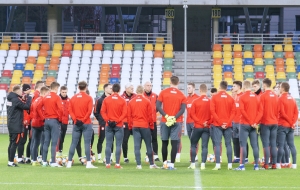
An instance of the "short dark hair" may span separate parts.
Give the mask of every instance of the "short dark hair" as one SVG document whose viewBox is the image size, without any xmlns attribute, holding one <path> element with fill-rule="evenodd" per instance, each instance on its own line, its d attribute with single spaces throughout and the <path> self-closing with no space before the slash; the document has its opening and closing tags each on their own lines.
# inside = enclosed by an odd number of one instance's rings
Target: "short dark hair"
<svg viewBox="0 0 300 190">
<path fill-rule="evenodd" d="M 242 82 L 240 81 L 234 81 L 233 84 L 235 84 L 239 86 L 241 89 L 242 87 Z"/>
<path fill-rule="evenodd" d="M 217 92 L 217 88 L 211 88 L 210 92 L 212 93 L 216 93 Z"/>
<path fill-rule="evenodd" d="M 285 92 L 289 92 L 290 86 L 288 82 L 282 82 L 280 86 L 280 87 L 284 89 Z"/>
<path fill-rule="evenodd" d="M 15 92 L 21 89 L 21 86 L 19 85 L 15 85 L 12 90 L 14 92 Z"/>
<path fill-rule="evenodd" d="M 35 87 L 35 89 L 40 88 L 41 84 L 45 84 L 44 83 L 43 81 L 37 81 Z"/>
<path fill-rule="evenodd" d="M 116 93 L 120 92 L 120 86 L 117 82 L 116 84 L 113 84 L 112 89 L 112 91 Z"/>
<path fill-rule="evenodd" d="M 258 84 L 259 86 L 260 84 L 260 80 L 259 79 L 255 79 L 254 81 L 253 79 L 252 85 Z"/>
<path fill-rule="evenodd" d="M 60 84 L 59 83 L 54 81 L 54 83 L 53 81 L 50 85 L 50 89 L 52 90 L 56 88 L 59 88 L 60 86 Z"/>
<path fill-rule="evenodd" d="M 59 89 L 62 90 L 68 90 L 67 86 L 63 86 Z"/>
<path fill-rule="evenodd" d="M 207 85 L 205 84 L 201 84 L 199 88 L 202 92 L 207 92 Z"/>
<path fill-rule="evenodd" d="M 272 82 L 269 78 L 265 78 L 264 80 L 263 78 L 263 85 L 264 83 L 267 87 L 271 87 L 272 83 Z"/>
<path fill-rule="evenodd" d="M 79 91 L 80 90 L 85 90 L 87 87 L 87 83 L 84 81 L 80 81 L 78 84 Z"/>
<path fill-rule="evenodd" d="M 41 94 L 42 93 L 49 91 L 49 90 L 50 89 L 45 86 L 43 86 L 40 90 Z"/>
<path fill-rule="evenodd" d="M 191 82 L 187 84 L 190 85 L 194 88 L 195 88 L 195 83 Z"/>
<path fill-rule="evenodd" d="M 104 84 L 103 88 L 104 90 L 110 85 L 112 84 L 108 83 L 105 83 L 107 84 Z"/>
<path fill-rule="evenodd" d="M 171 84 L 176 85 L 178 85 L 179 81 L 179 78 L 178 77 L 173 75 L 170 79 L 171 83 Z"/>
<path fill-rule="evenodd" d="M 228 83 L 226 82 L 228 81 L 221 81 L 220 84 L 220 88 L 223 90 L 227 90 Z"/>
</svg>

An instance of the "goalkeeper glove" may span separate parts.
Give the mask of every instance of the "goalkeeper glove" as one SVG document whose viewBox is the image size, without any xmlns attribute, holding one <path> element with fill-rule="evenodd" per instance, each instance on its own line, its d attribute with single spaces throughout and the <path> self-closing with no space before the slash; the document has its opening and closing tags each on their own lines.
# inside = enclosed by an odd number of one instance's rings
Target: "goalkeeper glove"
<svg viewBox="0 0 300 190">
<path fill-rule="evenodd" d="M 166 115 L 165 117 L 167 120 L 166 125 L 169 127 L 173 126 L 176 122 L 176 118 L 174 116 L 170 116 Z"/>
</svg>

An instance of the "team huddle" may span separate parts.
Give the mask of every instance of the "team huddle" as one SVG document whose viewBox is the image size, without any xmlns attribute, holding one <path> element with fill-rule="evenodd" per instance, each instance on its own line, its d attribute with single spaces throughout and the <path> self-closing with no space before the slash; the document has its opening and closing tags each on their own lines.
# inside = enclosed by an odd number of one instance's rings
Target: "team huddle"
<svg viewBox="0 0 300 190">
<path fill-rule="evenodd" d="M 28 163 L 34 166 L 38 165 L 56 167 L 62 167 L 57 161 L 57 155 L 62 155 L 64 140 L 70 115 L 73 122 L 72 139 L 66 163 L 66 168 L 72 168 L 73 158 L 76 149 L 80 161 L 88 168 L 98 168 L 92 164 L 94 155 L 92 148 L 94 141 L 94 132 L 90 116 L 93 113 L 99 124 L 98 131 L 97 156 L 99 163 L 105 163 L 106 168 L 111 168 L 111 164 L 115 162 L 114 168 L 120 169 L 121 152 L 123 152 L 124 162 L 129 164 L 128 153 L 128 141 L 131 134 L 133 137 L 136 168 L 141 169 L 141 141 L 145 141 L 147 158 L 151 169 L 157 169 L 156 161 L 160 161 L 158 157 L 157 126 L 156 122 L 157 112 L 161 113 L 160 132 L 162 143 L 162 169 L 175 170 L 174 162 L 180 162 L 181 140 L 183 114 L 187 109 L 186 128 L 190 141 L 190 169 L 195 169 L 200 139 L 201 141 L 201 170 L 204 170 L 208 152 L 208 142 L 211 137 L 215 156 L 216 167 L 212 170 L 221 170 L 222 136 L 224 136 L 229 170 L 232 170 L 232 162 L 239 162 L 240 166 L 234 170 L 245 170 L 245 164 L 248 160 L 248 137 L 253 150 L 254 162 L 254 170 L 265 169 L 278 169 L 289 166 L 289 154 L 292 153 L 292 168 L 296 169 L 296 149 L 294 143 L 294 132 L 295 124 L 298 119 L 298 110 L 295 101 L 289 94 L 289 84 L 285 82 L 281 83 L 274 91 L 270 88 L 272 81 L 267 78 L 262 81 L 264 94 L 260 87 L 260 81 L 234 81 L 231 97 L 226 91 L 228 86 L 226 81 L 222 81 L 218 89 L 211 89 L 211 97 L 207 96 L 208 88 L 204 83 L 200 85 L 200 97 L 195 92 L 194 82 L 187 85 L 188 93 L 187 98 L 178 88 L 179 78 L 172 75 L 170 87 L 161 91 L 159 96 L 152 92 L 152 85 L 149 81 L 142 86 L 137 86 L 135 94 L 132 83 L 127 84 L 122 95 L 119 94 L 121 89 L 119 84 L 104 84 L 104 94 L 93 104 L 93 100 L 88 91 L 86 82 L 82 81 L 78 83 L 79 92 L 70 99 L 67 96 L 67 87 L 61 86 L 55 81 L 47 88 L 41 80 L 37 82 L 34 93 L 30 94 L 31 90 L 29 85 L 15 86 L 7 98 L 9 141 L 8 156 L 8 166 L 17 168 L 18 164 Z M 259 167 L 259 151 L 258 140 L 259 134 L 263 145 L 264 159 L 263 167 Z M 85 155 L 84 162 L 81 151 L 81 141 L 82 135 L 84 139 Z M 105 158 L 102 158 L 102 145 L 106 137 Z M 27 135 L 31 136 L 26 148 L 26 156 L 24 156 L 24 146 L 27 140 Z M 51 160 L 47 160 L 48 151 L 51 141 Z M 168 147 L 170 141 L 171 147 L 170 161 L 168 161 Z M 15 153 L 18 148 L 18 155 L 17 162 L 15 158 Z M 42 158 L 42 163 L 38 162 L 38 158 Z M 115 141 L 115 157 L 113 153 Z"/>
</svg>

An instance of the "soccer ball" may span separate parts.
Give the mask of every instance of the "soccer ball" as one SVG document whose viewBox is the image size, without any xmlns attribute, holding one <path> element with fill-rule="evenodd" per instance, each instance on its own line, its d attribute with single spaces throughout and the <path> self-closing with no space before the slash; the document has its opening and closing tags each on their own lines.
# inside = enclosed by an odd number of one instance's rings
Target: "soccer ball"
<svg viewBox="0 0 300 190">
<path fill-rule="evenodd" d="M 15 164 L 18 164 L 18 156 L 19 155 L 15 154 L 14 161 Z"/>
<path fill-rule="evenodd" d="M 57 164 L 62 166 L 63 164 L 62 163 L 62 159 L 63 158 L 59 157 L 57 159 L 56 157 L 56 162 Z"/>
<path fill-rule="evenodd" d="M 166 169 L 170 166 L 171 161 L 169 160 L 165 161 L 163 163 L 163 168 Z"/>
<path fill-rule="evenodd" d="M 37 162 L 41 164 L 42 164 L 43 160 L 42 161 L 42 156 L 38 156 L 37 158 Z"/>
<path fill-rule="evenodd" d="M 96 157 L 95 156 L 91 156 L 91 161 L 93 164 L 96 160 Z"/>
<path fill-rule="evenodd" d="M 148 163 L 149 163 L 149 159 L 148 156 L 145 156 L 145 162 Z"/>
<path fill-rule="evenodd" d="M 84 157 L 80 159 L 80 161 L 82 165 L 86 165 L 87 162 L 86 157 Z"/>
<path fill-rule="evenodd" d="M 211 162 L 215 162 L 215 155 L 213 154 L 208 154 L 207 159 L 207 161 L 213 163 Z"/>
</svg>

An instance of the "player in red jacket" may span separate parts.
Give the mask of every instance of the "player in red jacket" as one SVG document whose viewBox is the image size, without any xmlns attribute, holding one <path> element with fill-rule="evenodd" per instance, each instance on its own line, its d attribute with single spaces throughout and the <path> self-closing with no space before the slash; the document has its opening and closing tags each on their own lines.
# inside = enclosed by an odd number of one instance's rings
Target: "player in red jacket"
<svg viewBox="0 0 300 190">
<path fill-rule="evenodd" d="M 117 169 L 121 169 L 120 162 L 121 150 L 121 146 L 124 134 L 123 123 L 125 117 L 127 117 L 127 105 L 125 100 L 119 95 L 120 89 L 120 85 L 118 84 L 114 84 L 112 88 L 113 94 L 110 96 L 105 98 L 102 104 L 101 110 L 100 112 L 103 118 L 106 123 L 105 133 L 106 139 L 106 149 L 105 153 L 106 157 L 106 168 L 110 168 L 111 148 L 113 141 L 115 135 L 116 147 L 116 161 L 115 168 Z"/>
<path fill-rule="evenodd" d="M 129 129 L 130 130 L 132 130 L 134 141 L 134 149 L 137 166 L 136 168 L 138 169 L 142 169 L 141 162 L 141 152 L 140 154 L 141 143 L 142 139 L 143 139 L 146 145 L 147 155 L 149 159 L 150 165 L 150 169 L 158 169 L 158 168 L 154 163 L 153 152 L 151 144 L 151 133 L 150 129 L 152 130 L 154 129 L 153 120 L 152 107 L 150 101 L 143 96 L 143 90 L 144 92 L 143 86 L 139 85 L 136 90 L 137 96 L 131 100 L 128 104 L 127 118 Z"/>
<path fill-rule="evenodd" d="M 272 169 L 276 169 L 277 155 L 277 148 L 276 143 L 278 124 L 278 98 L 276 94 L 272 91 L 271 86 L 272 82 L 270 79 L 266 78 L 263 81 L 263 87 L 265 91 L 260 97 L 260 108 L 263 112 L 263 116 L 261 120 L 260 133 L 263 146 L 265 162 L 264 167 L 265 169 L 269 169 L 269 167 L 268 163 L 270 156 L 270 152 L 271 154 L 272 160 Z"/>
<path fill-rule="evenodd" d="M 255 79 L 252 83 L 252 86 L 256 95 L 258 96 L 258 99 L 263 93 L 261 87 L 261 83 L 259 79 Z"/>
<path fill-rule="evenodd" d="M 31 115 L 32 120 L 31 124 L 32 130 L 32 140 L 31 151 L 32 166 L 36 166 L 40 164 L 37 162 L 38 150 L 38 146 L 41 144 L 43 144 L 42 134 L 44 130 L 44 122 L 43 118 L 44 118 L 43 110 L 39 110 L 37 109 L 38 105 L 42 102 L 43 98 L 48 94 L 49 90 L 48 88 L 43 86 L 39 91 L 39 97 L 35 98 L 35 100 L 36 101 L 32 102 L 31 109 L 32 110 Z M 41 146 L 40 148 L 42 152 L 43 147 Z"/>
<path fill-rule="evenodd" d="M 124 121 L 123 119 L 124 127 L 123 125 L 124 131 L 124 135 L 122 145 L 122 149 L 125 163 L 129 163 L 128 154 L 128 141 L 130 136 L 130 132 L 128 128 L 127 117 L 125 117 Z M 125 86 L 125 90 L 121 96 L 121 97 L 125 99 L 126 103 L 128 104 L 129 101 L 137 95 L 133 92 L 134 90 L 134 86 L 130 83 L 129 83 Z"/>
<path fill-rule="evenodd" d="M 190 114 L 190 115 L 194 122 L 194 126 L 191 135 L 190 139 L 191 141 L 191 164 L 189 168 L 191 169 L 195 169 L 195 164 L 196 150 L 198 146 L 201 137 L 202 143 L 201 142 L 202 147 L 202 153 L 201 155 L 202 159 L 201 166 L 201 170 L 205 170 L 205 163 L 207 158 L 208 150 L 209 132 L 209 128 L 211 120 L 210 105 L 210 100 L 207 96 L 207 87 L 205 84 L 201 84 L 199 88 L 200 90 L 200 96 L 199 98 L 194 100 L 191 107 Z"/>
<path fill-rule="evenodd" d="M 69 151 L 67 168 L 71 168 L 72 166 L 72 160 L 81 135 L 83 135 L 84 139 L 85 152 L 87 160 L 86 167 L 87 168 L 98 168 L 94 166 L 93 166 L 91 162 L 91 140 L 93 132 L 92 126 L 92 122 L 90 116 L 92 112 L 93 108 L 93 98 L 86 93 L 87 87 L 87 83 L 84 81 L 82 81 L 78 83 L 78 88 L 80 92 L 73 96 L 70 101 L 69 110 L 70 115 L 74 123 L 72 134 L 72 142 Z"/>
<path fill-rule="evenodd" d="M 160 160 L 158 156 L 158 149 L 157 132 L 157 126 L 156 122 L 157 116 L 156 103 L 158 96 L 158 95 L 153 92 L 152 91 L 152 85 L 149 81 L 144 84 L 144 94 L 143 94 L 145 98 L 146 98 L 150 101 L 152 109 L 152 113 L 154 129 L 152 130 L 151 131 L 152 142 L 152 146 L 154 154 L 154 160 L 156 161 L 160 161 Z"/>
<path fill-rule="evenodd" d="M 220 84 L 219 91 L 216 95 L 212 96 L 210 107 L 210 109 L 213 119 L 212 127 L 212 131 L 215 145 L 215 149 L 216 167 L 212 170 L 219 170 L 221 169 L 220 160 L 220 147 L 222 140 L 222 136 L 224 136 L 227 151 L 228 165 L 228 169 L 231 170 L 232 168 L 232 148 L 231 144 L 232 130 L 232 121 L 236 110 L 234 100 L 231 96 L 226 93 L 227 86 L 227 82 L 225 81 L 221 81 Z"/>
<path fill-rule="evenodd" d="M 23 132 L 20 139 L 17 151 L 18 151 L 18 163 L 21 164 L 29 164 L 31 163 L 30 156 L 31 137 L 31 124 L 30 126 L 31 121 L 30 114 L 30 110 L 24 110 L 23 113 L 24 114 L 23 123 L 24 127 Z M 27 97 L 31 92 L 31 86 L 27 84 L 23 84 L 22 87 L 23 95 L 22 99 L 25 103 L 27 99 Z M 26 148 L 26 158 L 24 161 L 23 157 L 25 157 L 24 152 L 25 145 L 27 141 L 27 135 L 29 139 Z"/>
<path fill-rule="evenodd" d="M 253 153 L 255 161 L 254 166 L 254 170 L 259 170 L 258 160 L 259 158 L 259 154 L 257 142 L 258 135 L 257 134 L 257 127 L 262 115 L 262 111 L 260 108 L 259 104 L 259 100 L 254 92 L 251 92 L 251 82 L 247 80 L 243 82 L 243 86 L 244 94 L 240 96 L 239 101 L 239 107 L 241 115 L 240 124 L 239 134 L 240 148 L 241 149 L 240 154 L 240 166 L 234 170 L 245 170 L 245 166 L 244 165 L 246 161 L 247 149 L 247 143 L 248 137 L 250 138 L 250 142 L 253 150 Z"/>
<path fill-rule="evenodd" d="M 292 168 L 295 169 L 297 168 L 296 159 L 297 154 L 296 149 L 294 143 L 294 133 L 295 125 L 298 119 L 298 110 L 297 105 L 294 99 L 291 95 L 288 94 L 290 87 L 289 83 L 285 82 L 283 82 L 280 86 L 280 91 L 281 95 L 278 101 L 279 113 L 278 129 L 277 134 L 278 150 L 277 165 L 276 165 L 279 170 L 281 167 L 280 163 L 282 158 L 284 154 L 284 146 L 286 141 L 288 145 L 292 155 L 293 161 Z"/>
<path fill-rule="evenodd" d="M 61 155 L 63 150 L 63 145 L 66 133 L 69 120 L 69 113 L 68 109 L 69 109 L 70 100 L 67 95 L 68 90 L 66 86 L 62 86 L 60 89 L 60 94 L 59 96 L 61 97 L 63 105 L 63 112 L 61 124 L 61 133 L 59 141 L 58 150 Z"/>
<path fill-rule="evenodd" d="M 56 162 L 56 148 L 60 134 L 60 123 L 62 119 L 63 111 L 61 98 L 57 95 L 58 90 L 60 86 L 60 84 L 56 82 L 52 82 L 50 86 L 50 93 L 46 96 L 45 96 L 43 100 L 39 105 L 37 109 L 41 111 L 43 107 L 44 113 L 44 118 L 45 122 L 44 127 L 44 135 L 45 139 L 44 141 L 42 158 L 43 160 L 43 166 L 46 167 L 47 165 L 47 158 L 48 150 L 51 140 L 51 161 L 50 166 L 53 167 L 60 167 Z"/>
</svg>

